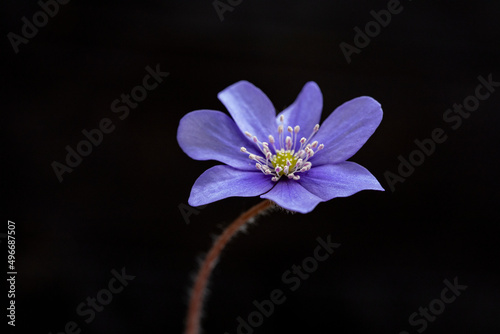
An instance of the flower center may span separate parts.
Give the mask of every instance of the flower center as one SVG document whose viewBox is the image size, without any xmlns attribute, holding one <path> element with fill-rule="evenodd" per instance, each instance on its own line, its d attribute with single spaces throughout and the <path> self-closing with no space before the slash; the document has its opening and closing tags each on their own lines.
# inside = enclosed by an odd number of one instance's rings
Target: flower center
<svg viewBox="0 0 500 334">
<path fill-rule="evenodd" d="M 274 168 L 278 167 L 282 170 L 279 172 L 279 176 L 285 175 L 284 174 L 284 170 L 287 165 L 289 170 L 293 170 L 295 167 L 297 163 L 298 159 L 298 157 L 293 155 L 291 151 L 285 151 L 281 150 L 283 151 L 278 151 L 273 157 L 271 161 L 272 165 Z"/>
<path fill-rule="evenodd" d="M 299 180 L 300 176 L 295 174 L 307 171 L 312 167 L 312 163 L 308 161 L 315 153 L 324 148 L 324 144 L 318 145 L 317 141 L 310 143 L 309 142 L 319 129 L 319 124 L 316 124 L 311 134 L 308 139 L 304 137 L 297 141 L 300 128 L 298 125 L 293 128 L 289 125 L 286 130 L 291 134 L 284 137 L 284 116 L 279 118 L 281 123 L 278 127 L 278 141 L 276 141 L 272 135 L 268 136 L 269 142 L 260 142 L 257 137 L 248 132 L 244 132 L 257 146 L 260 150 L 263 156 L 251 153 L 244 147 L 241 147 L 241 152 L 249 154 L 250 159 L 256 161 L 255 167 L 267 175 L 272 175 L 272 180 L 276 182 L 285 174 L 289 179 Z M 299 148 L 297 142 L 300 144 Z"/>
</svg>

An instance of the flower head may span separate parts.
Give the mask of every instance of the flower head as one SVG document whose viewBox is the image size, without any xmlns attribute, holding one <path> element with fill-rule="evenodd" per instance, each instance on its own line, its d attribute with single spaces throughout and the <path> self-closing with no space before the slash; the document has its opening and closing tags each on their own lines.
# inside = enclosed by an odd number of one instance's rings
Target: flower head
<svg viewBox="0 0 500 334">
<path fill-rule="evenodd" d="M 306 84 L 293 104 L 277 115 L 271 102 L 262 91 L 247 81 L 240 81 L 220 92 L 217 96 L 231 114 L 232 119 L 220 111 L 208 110 L 199 110 L 188 113 L 180 121 L 177 137 L 180 146 L 187 155 L 196 160 L 216 160 L 226 164 L 212 167 L 203 173 L 195 182 L 189 200 L 189 205 L 198 206 L 234 196 L 246 197 L 257 196 L 271 200 L 286 209 L 303 213 L 311 212 L 317 204 L 338 197 L 349 196 L 361 190 L 384 190 L 374 176 L 363 167 L 353 162 L 346 161 L 360 149 L 380 124 L 383 114 L 379 103 L 370 97 L 358 97 L 341 105 L 319 126 L 322 107 L 322 94 L 316 83 L 310 81 Z"/>
</svg>

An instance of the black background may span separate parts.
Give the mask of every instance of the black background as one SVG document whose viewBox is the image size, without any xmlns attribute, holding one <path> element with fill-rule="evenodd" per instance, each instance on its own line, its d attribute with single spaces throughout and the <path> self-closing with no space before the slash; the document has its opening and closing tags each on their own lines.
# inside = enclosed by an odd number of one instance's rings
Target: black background
<svg viewBox="0 0 500 334">
<path fill-rule="evenodd" d="M 180 117 L 196 109 L 226 110 L 215 95 L 236 81 L 246 79 L 265 91 L 278 111 L 292 103 L 306 81 L 317 81 L 324 95 L 323 121 L 339 104 L 361 95 L 371 95 L 383 105 L 384 119 L 375 134 L 351 160 L 368 168 L 386 188 L 386 192 L 367 191 L 322 203 L 307 215 L 275 212 L 259 220 L 228 246 L 213 274 L 203 324 L 206 333 L 236 333 L 237 320 L 255 310 L 252 301 L 267 299 L 274 288 L 284 290 L 287 299 L 254 333 L 399 333 L 404 330 L 414 334 L 423 327 L 409 325 L 408 317 L 440 296 L 446 278 L 469 287 L 424 329 L 426 333 L 491 333 L 499 331 L 498 220 L 497 216 L 498 156 L 500 88 L 454 130 L 442 120 L 445 111 L 474 93 L 480 75 L 500 82 L 500 41 L 499 1 L 402 1 L 403 10 L 348 63 L 338 45 L 342 42 L 353 44 L 355 26 L 362 28 L 373 19 L 369 11 L 387 9 L 387 1 L 278 1 L 244 0 L 220 20 L 211 1 L 72 1 L 59 7 L 59 12 L 15 53 L 6 33 L 21 34 L 23 15 L 31 20 L 40 7 L 35 1 L 2 1 L 3 56 L 2 123 L 4 142 L 2 187 L 4 215 L 0 233 L 7 233 L 7 219 L 16 222 L 16 333 L 60 333 L 68 321 L 75 321 L 84 333 L 182 333 L 189 289 L 200 255 L 207 251 L 214 236 L 245 210 L 259 202 L 260 198 L 232 198 L 210 204 L 184 221 L 178 205 L 187 203 L 191 187 L 198 176 L 217 162 L 192 160 L 180 150 L 175 137 Z M 83 137 L 81 130 L 96 128 L 102 118 L 110 118 L 116 127 L 60 184 L 51 166 L 52 161 L 64 162 L 67 144 L 74 148 Z M 397 173 L 400 155 L 406 158 L 416 149 L 414 140 L 428 138 L 434 129 L 443 128 L 448 138 L 391 193 L 384 172 Z M 319 236 L 342 244 L 294 293 L 281 280 L 282 273 L 312 254 Z M 171 74 L 123 121 L 110 108 L 111 102 L 141 83 L 147 66 L 156 67 Z M 123 268 L 135 278 L 88 324 L 75 312 L 78 305 L 107 286 L 113 271 Z M 7 261 L 6 240 L 2 239 L 2 261 Z"/>
</svg>

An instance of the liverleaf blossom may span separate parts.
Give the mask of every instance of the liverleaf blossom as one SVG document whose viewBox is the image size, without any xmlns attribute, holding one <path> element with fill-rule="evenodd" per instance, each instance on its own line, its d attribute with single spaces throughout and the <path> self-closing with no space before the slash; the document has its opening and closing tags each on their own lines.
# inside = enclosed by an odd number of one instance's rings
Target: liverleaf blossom
<svg viewBox="0 0 500 334">
<path fill-rule="evenodd" d="M 259 196 L 272 201 L 288 210 L 304 213 L 312 211 L 318 203 L 337 197 L 346 197 L 362 190 L 384 190 L 374 176 L 366 169 L 358 164 L 346 160 L 353 156 L 364 144 L 380 124 L 383 114 L 380 104 L 371 97 L 363 96 L 344 103 L 328 116 L 321 126 L 319 125 L 323 104 L 322 94 L 316 82 L 307 82 L 294 103 L 277 115 L 272 103 L 262 91 L 247 81 L 239 81 L 218 94 L 219 99 L 227 109 L 232 119 L 223 112 L 212 110 L 199 110 L 188 113 L 181 119 L 177 134 L 178 143 L 186 154 L 195 160 L 215 160 L 225 163 L 208 169 L 194 182 L 188 203 L 192 206 L 199 206 L 234 196 L 245 197 Z"/>
</svg>

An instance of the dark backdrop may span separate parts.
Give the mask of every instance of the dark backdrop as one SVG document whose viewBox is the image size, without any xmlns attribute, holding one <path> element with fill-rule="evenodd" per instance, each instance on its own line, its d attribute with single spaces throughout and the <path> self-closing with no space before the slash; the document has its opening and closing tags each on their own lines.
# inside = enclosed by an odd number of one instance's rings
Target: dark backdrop
<svg viewBox="0 0 500 334">
<path fill-rule="evenodd" d="M 462 121 L 445 122 L 442 117 L 453 104 L 472 103 L 479 76 L 500 82 L 499 1 L 402 1 L 391 21 L 353 54 L 349 64 L 340 47 L 342 41 L 355 47 L 355 26 L 363 30 L 375 13 L 387 8 L 389 1 L 232 1 L 234 5 L 220 17 L 211 1 L 73 1 L 60 5 L 57 13 L 45 20 L 39 2 L 10 0 L 1 2 L 4 65 L 2 93 L 3 173 L 2 262 L 7 263 L 7 220 L 16 223 L 16 328 L 19 333 L 58 333 L 77 325 L 82 333 L 182 333 L 189 287 L 200 256 L 209 249 L 213 236 L 245 210 L 258 202 L 260 198 L 230 198 L 182 215 L 195 178 L 216 162 L 190 160 L 175 142 L 179 118 L 196 109 L 226 110 L 215 95 L 231 84 L 244 78 L 264 90 L 279 111 L 292 103 L 306 81 L 316 81 L 324 93 L 323 119 L 341 103 L 361 95 L 370 95 L 382 103 L 385 117 L 375 134 L 351 160 L 370 169 L 387 191 L 367 191 L 322 203 L 308 215 L 272 212 L 239 236 L 228 247 L 214 273 L 203 323 L 206 333 L 237 333 L 237 317 L 247 318 L 274 289 L 283 290 L 287 299 L 253 331 L 257 333 L 419 333 L 491 333 L 499 331 L 498 218 L 498 156 L 500 87 Z M 53 161 L 64 163 L 67 145 L 75 149 L 79 142 L 106 117 L 114 128 L 60 183 L 52 167 Z M 282 280 L 283 273 L 313 254 L 318 238 L 328 238 L 342 245 L 292 292 Z M 391 192 L 386 172 L 398 174 L 399 160 L 417 156 L 415 140 L 424 140 L 441 127 L 447 138 Z M 148 67 L 170 73 L 127 115 L 112 112 L 111 103 L 142 83 Z M 79 315 L 78 306 L 97 296 L 113 298 L 92 320 L 90 314 Z M 120 292 L 108 294 L 114 271 L 134 276 Z M 467 285 L 451 303 L 440 302 L 446 279 L 450 284 Z M 35 35 L 20 42 L 26 20 L 32 23 L 34 14 L 40 26 Z M 430 306 L 436 315 L 418 315 Z M 447 301 L 455 294 L 445 289 Z M 25 35 L 35 34 L 25 27 Z"/>
</svg>

